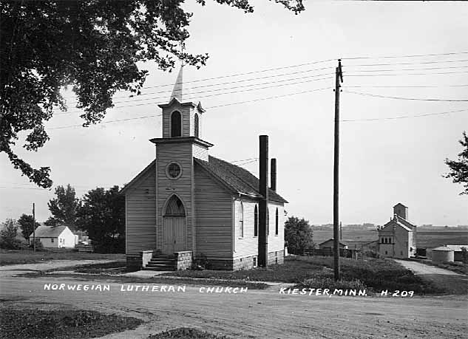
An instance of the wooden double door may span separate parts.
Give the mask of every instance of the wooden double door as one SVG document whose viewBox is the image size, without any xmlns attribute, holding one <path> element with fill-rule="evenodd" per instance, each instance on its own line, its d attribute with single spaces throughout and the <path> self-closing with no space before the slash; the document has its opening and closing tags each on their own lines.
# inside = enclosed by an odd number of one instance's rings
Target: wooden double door
<svg viewBox="0 0 468 339">
<path fill-rule="evenodd" d="M 170 254 L 180 251 L 186 251 L 186 217 L 184 205 L 180 199 L 174 194 L 167 202 L 163 219 L 163 244 L 162 249 L 163 253 Z"/>
<path fill-rule="evenodd" d="M 175 252 L 182 251 L 186 250 L 186 220 L 185 216 L 175 217 L 169 216 L 163 218 L 163 252 L 167 254 L 171 254 Z"/>
</svg>

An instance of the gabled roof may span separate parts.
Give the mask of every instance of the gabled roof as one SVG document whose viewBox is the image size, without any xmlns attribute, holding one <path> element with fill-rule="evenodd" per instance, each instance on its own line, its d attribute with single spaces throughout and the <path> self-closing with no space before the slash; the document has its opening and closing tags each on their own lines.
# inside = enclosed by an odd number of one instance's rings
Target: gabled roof
<svg viewBox="0 0 468 339">
<path fill-rule="evenodd" d="M 262 196 L 259 191 L 259 179 L 245 169 L 225 161 L 209 155 L 209 161 L 205 161 L 195 158 L 194 159 L 196 163 L 217 179 L 234 193 L 240 194 L 254 198 L 261 198 Z M 274 191 L 269 189 L 268 194 L 271 201 L 282 203 L 287 203 L 287 201 Z"/>
<path fill-rule="evenodd" d="M 407 206 L 406 206 L 401 203 L 397 203 L 394 207 L 401 206 L 407 208 Z"/>
<path fill-rule="evenodd" d="M 334 242 L 334 240 L 335 239 L 331 238 L 327 240 L 317 245 L 319 245 L 319 246 L 329 242 L 331 241 Z M 339 244 L 341 245 L 346 246 L 349 244 L 342 242 L 340 239 Z"/>
<path fill-rule="evenodd" d="M 38 238 L 55 238 L 60 236 L 62 232 L 66 230 L 69 227 L 61 225 L 63 226 L 39 226 L 35 231 L 35 237 Z M 31 233 L 31 237 L 33 236 Z"/>
<path fill-rule="evenodd" d="M 393 217 L 397 220 L 396 221 L 404 225 L 409 228 L 411 228 L 411 229 L 416 227 L 416 226 L 405 219 L 397 215 L 396 215 Z"/>
<path fill-rule="evenodd" d="M 381 230 L 380 228 L 380 231 L 384 231 L 385 228 L 388 228 L 392 226 L 399 226 L 410 233 L 412 231 L 412 227 L 410 227 L 401 222 L 401 217 L 400 220 L 395 215 L 394 219 L 392 219 L 384 225 L 383 226 Z M 403 218 L 402 220 L 404 220 Z"/>
</svg>

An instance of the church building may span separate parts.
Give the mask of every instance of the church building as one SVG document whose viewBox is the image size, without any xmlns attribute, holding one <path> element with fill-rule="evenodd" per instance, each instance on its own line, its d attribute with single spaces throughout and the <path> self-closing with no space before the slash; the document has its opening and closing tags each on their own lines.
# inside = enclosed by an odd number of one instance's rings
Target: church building
<svg viewBox="0 0 468 339">
<path fill-rule="evenodd" d="M 156 146 L 156 158 L 131 181 L 122 191 L 126 198 L 126 253 L 128 266 L 159 270 L 191 268 L 194 263 L 202 263 L 206 268 L 232 270 L 255 267 L 258 263 L 259 245 L 259 201 L 263 198 L 259 190 L 259 180 L 245 169 L 210 155 L 208 150 L 214 145 L 203 139 L 203 122 L 206 113 L 200 102 L 185 101 L 183 90 L 183 68 L 182 66 L 168 104 L 158 105 L 162 110 L 162 137 L 149 140 Z M 268 264 L 284 263 L 284 204 L 288 202 L 275 191 L 276 173 L 272 178 L 272 187 L 268 191 L 268 209 L 267 228 Z"/>
<path fill-rule="evenodd" d="M 394 217 L 388 222 L 378 231 L 379 237 L 379 253 L 381 256 L 395 258 L 409 258 L 416 255 L 416 226 L 408 221 L 408 208 L 404 205 L 399 203 L 393 207 L 394 213 Z"/>
</svg>

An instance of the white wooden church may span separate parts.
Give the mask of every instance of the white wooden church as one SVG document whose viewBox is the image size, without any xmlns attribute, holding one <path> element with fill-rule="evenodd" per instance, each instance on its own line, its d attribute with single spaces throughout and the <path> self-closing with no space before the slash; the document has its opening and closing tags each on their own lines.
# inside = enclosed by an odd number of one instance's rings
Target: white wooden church
<svg viewBox="0 0 468 339">
<path fill-rule="evenodd" d="M 232 270 L 256 267 L 258 262 L 259 200 L 262 196 L 259 192 L 259 180 L 247 170 L 210 155 L 209 150 L 213 145 L 203 139 L 203 122 L 205 111 L 200 102 L 188 101 L 184 100 L 183 82 L 183 66 L 180 71 L 169 102 L 158 106 L 162 109 L 162 137 L 149 140 L 156 145 L 156 158 L 127 185 L 122 190 L 126 198 L 126 253 L 128 266 L 159 269 L 188 269 L 195 260 L 203 261 L 208 268 Z M 268 192 L 268 220 L 267 224 L 268 264 L 284 262 L 284 205 L 287 201 L 270 188 Z M 276 188 L 276 181 L 272 186 Z"/>
</svg>

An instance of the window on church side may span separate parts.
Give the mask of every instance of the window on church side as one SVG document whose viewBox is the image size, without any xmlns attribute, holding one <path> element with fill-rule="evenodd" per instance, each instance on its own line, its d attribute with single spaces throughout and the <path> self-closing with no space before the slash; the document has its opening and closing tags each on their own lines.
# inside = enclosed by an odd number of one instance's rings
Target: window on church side
<svg viewBox="0 0 468 339">
<path fill-rule="evenodd" d="M 198 138 L 199 136 L 199 117 L 197 113 L 195 113 L 194 122 L 194 136 Z"/>
<path fill-rule="evenodd" d="M 279 233 L 279 219 L 278 208 L 276 208 L 275 221 L 275 235 L 278 235 Z"/>
<path fill-rule="evenodd" d="M 258 236 L 258 209 L 257 205 L 255 205 L 254 212 L 254 237 Z"/>
<path fill-rule="evenodd" d="M 242 202 L 240 202 L 238 206 L 238 211 L 237 209 L 238 217 L 238 231 L 237 229 L 238 237 L 242 238 L 243 236 L 244 238 L 244 207 Z"/>
<path fill-rule="evenodd" d="M 172 113 L 171 118 L 171 137 L 180 137 L 181 135 L 181 116 L 180 112 L 176 111 Z"/>
</svg>

